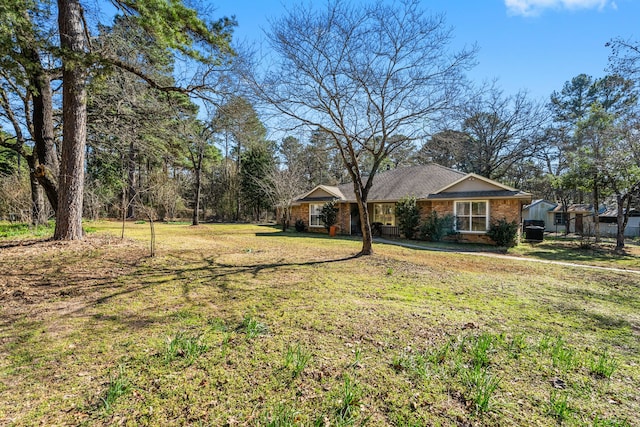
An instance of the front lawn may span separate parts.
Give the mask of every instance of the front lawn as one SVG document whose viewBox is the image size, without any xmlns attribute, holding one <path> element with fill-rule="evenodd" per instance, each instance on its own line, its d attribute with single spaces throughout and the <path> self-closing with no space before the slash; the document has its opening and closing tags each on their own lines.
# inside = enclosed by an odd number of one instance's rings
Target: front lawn
<svg viewBox="0 0 640 427">
<path fill-rule="evenodd" d="M 640 270 L 640 246 L 637 240 L 626 240 L 624 254 L 618 254 L 614 253 L 615 245 L 615 240 L 610 238 L 603 238 L 601 242 L 596 244 L 593 238 L 588 239 L 556 237 L 545 237 L 545 241 L 538 243 L 522 243 L 508 252 L 513 254 L 548 260 L 571 262 L 608 267 L 628 268 Z"/>
<path fill-rule="evenodd" d="M 83 243 L 32 241 L 17 245 L 3 239 L 0 252 L 0 425 L 247 425 L 254 426 L 327 425 L 417 426 L 448 425 L 547 425 L 630 426 L 640 424 L 640 312 L 639 275 L 442 252 L 422 251 L 384 244 L 374 244 L 375 256 L 355 258 L 361 243 L 351 239 L 281 232 L 276 228 L 247 225 L 205 225 L 157 224 L 157 257 L 148 258 L 148 224 L 127 224 L 125 241 L 119 240 L 119 223 L 99 222 Z"/>
</svg>

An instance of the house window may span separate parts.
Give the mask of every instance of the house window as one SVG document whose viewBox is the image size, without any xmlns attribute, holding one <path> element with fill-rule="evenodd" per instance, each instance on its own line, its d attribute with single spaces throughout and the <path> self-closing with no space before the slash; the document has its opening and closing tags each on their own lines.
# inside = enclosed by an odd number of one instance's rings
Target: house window
<svg viewBox="0 0 640 427">
<path fill-rule="evenodd" d="M 377 222 L 386 225 L 395 226 L 395 204 L 391 203 L 378 203 L 374 204 L 374 208 L 373 223 Z"/>
<path fill-rule="evenodd" d="M 567 222 L 567 213 L 563 212 L 556 212 L 554 215 L 554 224 L 557 225 L 565 225 Z"/>
<path fill-rule="evenodd" d="M 321 220 L 320 217 L 321 212 L 323 205 L 324 204 L 310 204 L 309 207 L 309 226 L 312 227 L 323 227 L 324 225 Z"/>
<path fill-rule="evenodd" d="M 486 232 L 488 228 L 489 215 L 488 214 L 488 201 L 465 201 L 463 202 L 455 202 L 455 210 L 454 214 L 456 218 L 456 231 L 465 232 Z"/>
</svg>

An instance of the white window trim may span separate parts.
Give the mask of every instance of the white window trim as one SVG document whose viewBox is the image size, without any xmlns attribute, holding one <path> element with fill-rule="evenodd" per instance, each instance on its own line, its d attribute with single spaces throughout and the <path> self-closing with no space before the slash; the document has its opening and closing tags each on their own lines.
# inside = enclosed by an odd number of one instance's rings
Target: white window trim
<svg viewBox="0 0 640 427">
<path fill-rule="evenodd" d="M 489 200 L 454 200 L 454 218 L 458 218 L 457 211 L 457 203 L 477 203 L 481 202 L 486 204 L 486 212 L 485 227 L 485 231 L 460 230 L 457 229 L 457 219 L 454 223 L 454 228 L 456 232 L 467 234 L 485 234 L 489 231 L 490 215 L 490 205 Z M 472 224 L 471 217 L 470 215 L 470 222 L 470 226 Z M 470 207 L 470 212 L 472 212 L 472 207 Z"/>
<path fill-rule="evenodd" d="M 312 219 L 313 206 L 318 206 L 318 209 L 321 209 L 324 204 L 322 203 L 310 203 L 309 206 L 309 228 L 324 228 L 324 227 L 323 223 L 312 225 L 311 217 Z"/>
</svg>

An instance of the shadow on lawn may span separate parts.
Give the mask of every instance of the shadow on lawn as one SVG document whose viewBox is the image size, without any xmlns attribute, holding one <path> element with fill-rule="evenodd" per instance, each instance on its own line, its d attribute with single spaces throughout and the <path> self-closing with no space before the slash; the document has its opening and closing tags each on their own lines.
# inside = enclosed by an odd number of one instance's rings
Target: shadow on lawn
<svg viewBox="0 0 640 427">
<path fill-rule="evenodd" d="M 640 324 L 629 318 L 611 313 L 603 313 L 595 310 L 591 307 L 587 305 L 578 305 L 570 303 L 559 303 L 554 305 L 557 312 L 561 313 L 568 318 L 573 319 L 581 319 L 583 327 L 590 330 L 597 331 L 601 334 L 604 340 L 608 341 L 611 346 L 615 346 L 620 351 L 634 355 L 638 353 L 637 340 Z"/>
<path fill-rule="evenodd" d="M 613 245 L 593 245 L 589 247 L 581 247 L 579 241 L 561 241 L 552 240 L 539 243 L 524 243 L 523 246 L 526 249 L 523 255 L 553 261 L 580 262 L 584 263 L 595 262 L 628 261 L 638 260 L 638 257 L 631 254 L 632 249 L 627 249 L 627 251 L 622 253 L 615 253 Z"/>
<path fill-rule="evenodd" d="M 358 255 L 352 255 L 347 257 L 300 262 L 282 262 L 242 265 L 218 263 L 215 258 L 204 259 L 204 266 L 201 261 L 197 265 L 174 268 L 170 267 L 160 268 L 155 267 L 146 271 L 142 270 L 135 273 L 141 285 L 129 288 L 98 298 L 94 303 L 101 304 L 114 298 L 151 287 L 172 282 L 182 283 L 183 293 L 186 299 L 190 301 L 189 293 L 192 287 L 187 284 L 196 279 L 200 282 L 205 281 L 217 284 L 223 291 L 228 288 L 220 279 L 227 279 L 236 275 L 251 274 L 254 278 L 264 270 L 318 265 L 348 261 L 358 258 Z"/>
<path fill-rule="evenodd" d="M 51 238 L 42 238 L 40 239 L 33 239 L 15 240 L 4 242 L 0 242 L 0 249 L 5 249 L 21 247 L 34 246 L 52 241 Z"/>
<path fill-rule="evenodd" d="M 273 232 L 261 232 L 255 233 L 255 237 L 276 237 L 280 238 L 284 237 L 289 238 L 304 238 L 308 239 L 337 240 L 354 240 L 352 241 L 362 240 L 361 236 L 338 235 L 331 237 L 326 233 L 303 232 L 291 231 L 291 230 L 284 232 L 282 230 L 278 230 Z"/>
</svg>

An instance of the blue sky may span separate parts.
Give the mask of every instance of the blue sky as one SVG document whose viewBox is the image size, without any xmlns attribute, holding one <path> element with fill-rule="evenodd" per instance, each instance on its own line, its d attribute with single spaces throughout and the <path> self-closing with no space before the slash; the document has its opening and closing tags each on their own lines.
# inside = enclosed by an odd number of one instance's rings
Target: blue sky
<svg viewBox="0 0 640 427">
<path fill-rule="evenodd" d="M 496 78 L 507 95 L 522 89 L 528 90 L 533 98 L 546 100 L 553 90 L 560 90 L 564 82 L 581 73 L 586 73 L 596 77 L 604 76 L 610 50 L 603 45 L 615 36 L 627 39 L 640 40 L 640 0 L 423 0 L 422 5 L 428 11 L 445 14 L 447 23 L 454 28 L 455 44 L 459 46 L 477 43 L 480 49 L 477 59 L 479 63 L 469 74 L 473 81 L 479 82 Z M 279 0 L 218 0 L 212 2 L 216 15 L 236 15 L 239 25 L 235 32 L 237 39 L 258 43 L 264 41 L 264 31 L 269 29 L 269 21 L 282 15 L 286 8 L 294 8 L 301 1 Z M 318 3 L 324 0 L 313 0 Z"/>
</svg>

